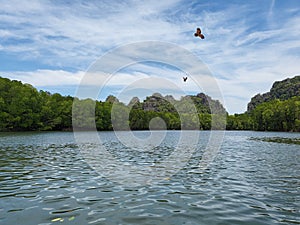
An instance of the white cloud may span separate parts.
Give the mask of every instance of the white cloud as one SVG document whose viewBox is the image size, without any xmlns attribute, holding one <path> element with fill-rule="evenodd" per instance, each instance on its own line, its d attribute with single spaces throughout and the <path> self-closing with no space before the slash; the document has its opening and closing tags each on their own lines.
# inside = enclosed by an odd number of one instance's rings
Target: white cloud
<svg viewBox="0 0 300 225">
<path fill-rule="evenodd" d="M 40 52 L 41 56 L 48 53 L 54 60 L 49 60 L 49 57 L 40 57 L 40 60 L 45 61 L 54 65 L 61 65 L 61 60 L 67 65 L 77 66 L 75 65 L 81 61 L 85 61 L 85 66 L 91 63 L 91 59 L 95 59 L 106 51 L 114 47 L 125 43 L 149 39 L 159 40 L 164 38 L 166 29 L 174 30 L 174 34 L 178 33 L 176 26 L 172 25 L 159 16 L 159 13 L 167 9 L 177 3 L 174 1 L 159 1 L 149 2 L 141 4 L 134 1 L 126 3 L 120 2 L 106 1 L 83 4 L 84 3 L 75 4 L 71 7 L 67 5 L 57 5 L 49 3 L 22 4 L 16 8 L 12 7 L 15 3 L 5 4 L 0 11 L 0 18 L 3 24 L 7 24 L 6 35 L 10 32 L 11 38 L 19 40 L 26 39 L 30 39 L 33 43 L 8 44 L 6 51 L 21 52 L 30 56 L 30 52 L 35 51 Z"/>
<path fill-rule="evenodd" d="M 51 86 L 56 86 L 73 85 L 77 85 L 81 82 L 80 81 L 84 74 L 84 72 L 80 71 L 74 73 L 66 71 L 60 70 L 38 70 L 34 71 L 28 71 L 30 72 L 25 71 L 3 72 L 0 73 L 3 74 L 7 74 L 7 77 L 11 79 L 22 81 L 22 82 L 31 84 L 37 87 L 44 86 L 42 87 Z"/>
<path fill-rule="evenodd" d="M 275 0 L 270 1 L 267 5 L 257 5 L 250 2 L 237 5 L 232 3 L 219 7 L 209 1 L 195 4 L 171 0 L 142 2 L 136 1 L 75 1 L 68 4 L 48 1 L 21 2 L 16 0 L 0 1 L 1 5 L 0 14 L 0 50 L 2 54 L 13 54 L 21 60 L 28 59 L 52 66 L 54 70 L 44 70 L 40 68 L 30 72 L 13 71 L 4 73 L 9 77 L 21 80 L 37 86 L 70 85 L 77 85 L 90 64 L 109 50 L 125 44 L 148 40 L 159 40 L 174 43 L 190 51 L 206 64 L 215 76 L 224 96 L 226 105 L 230 113 L 243 111 L 253 94 L 268 91 L 274 81 L 284 79 L 300 73 L 299 57 L 300 43 L 299 39 L 300 27 L 299 8 L 278 9 Z M 109 83 L 112 87 L 127 85 L 141 78 L 161 76 L 177 84 L 181 81 L 181 71 L 160 66 L 150 66 L 146 64 L 139 64 L 126 70 L 118 72 Z M 188 83 L 183 84 L 187 91 L 198 93 L 200 88 L 190 78 Z M 194 29 L 199 25 L 206 37 L 203 41 L 193 36 Z M 178 54 L 177 59 L 178 63 L 173 65 L 179 67 L 184 64 L 184 57 Z M 146 59 L 153 48 L 149 47 L 144 52 Z M 175 53 L 170 50 L 160 57 L 167 57 Z M 69 72 L 62 69 L 70 67 L 76 72 Z M 135 56 L 134 50 L 124 55 Z M 274 16 L 279 9 L 281 12 L 280 16 Z M 120 59 L 114 58 L 121 63 L 122 55 L 120 52 Z"/>
</svg>

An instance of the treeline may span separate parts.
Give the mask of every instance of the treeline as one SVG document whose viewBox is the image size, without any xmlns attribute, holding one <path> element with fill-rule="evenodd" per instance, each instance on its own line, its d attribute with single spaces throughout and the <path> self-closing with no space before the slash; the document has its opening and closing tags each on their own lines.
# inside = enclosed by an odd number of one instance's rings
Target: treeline
<svg viewBox="0 0 300 225">
<path fill-rule="evenodd" d="M 286 100 L 281 100 L 277 99 L 259 104 L 254 109 L 249 112 L 246 112 L 242 114 L 229 115 L 227 118 L 227 124 L 226 129 L 231 130 L 245 130 L 268 131 L 289 131 L 300 132 L 300 96 L 296 96 Z"/>
<path fill-rule="evenodd" d="M 300 76 L 294 76 L 296 77 L 274 82 L 269 92 L 255 95 L 248 104 L 247 112 L 228 116 L 227 121 L 227 129 L 234 130 L 245 130 L 268 131 L 291 131 L 300 132 Z"/>
<path fill-rule="evenodd" d="M 138 98 L 135 98 L 127 105 L 118 101 L 114 96 L 108 96 L 105 102 L 96 101 L 89 99 L 80 100 L 70 96 L 62 96 L 58 93 L 53 94 L 43 91 L 39 91 L 29 84 L 23 84 L 19 81 L 12 81 L 8 79 L 0 77 L 0 131 L 51 131 L 72 130 L 73 125 L 80 129 L 86 130 L 94 127 L 98 130 L 110 130 L 114 129 L 121 130 L 131 129 L 136 130 L 142 130 L 149 129 L 149 125 L 154 129 L 223 129 L 226 119 L 224 116 L 226 112 L 221 103 L 210 98 L 202 93 L 195 96 L 186 96 L 178 101 L 171 96 L 164 97 L 157 93 L 146 98 L 145 102 L 139 102 Z M 215 113 L 211 114 L 211 107 Z M 72 115 L 72 106 L 74 110 Z M 79 104 L 73 104 L 74 102 Z M 161 118 L 161 120 L 156 119 Z"/>
<path fill-rule="evenodd" d="M 128 105 L 120 102 L 113 96 L 108 96 L 104 102 L 87 99 L 82 100 L 69 96 L 64 96 L 43 91 L 39 91 L 30 85 L 0 77 L 0 131 L 50 131 L 73 130 L 73 124 L 76 128 L 84 130 L 95 128 L 98 130 L 126 130 L 130 129 L 135 130 L 158 129 L 198 129 L 202 130 L 219 129 L 223 129 L 234 130 L 280 131 L 300 131 L 300 96 L 295 96 L 286 100 L 277 99 L 255 105 L 255 108 L 242 114 L 228 115 L 221 103 L 202 93 L 192 96 L 184 96 L 180 100 L 176 100 L 170 95 L 164 97 L 157 93 L 147 97 L 142 103 L 137 97 L 133 98 Z"/>
<path fill-rule="evenodd" d="M 256 108 L 256 106 L 257 106 L 263 103 L 278 99 L 283 101 L 286 100 L 291 99 L 289 98 L 300 96 L 300 76 L 294 76 L 296 77 L 286 79 L 281 81 L 278 81 L 274 82 L 269 92 L 264 93 L 262 94 L 258 94 L 251 98 L 251 101 L 248 103 L 247 110 L 249 112 Z"/>
<path fill-rule="evenodd" d="M 35 88 L 28 84 L 23 84 L 18 81 L 11 81 L 8 79 L 0 78 L 0 131 L 24 131 L 47 130 L 64 130 L 71 129 L 72 125 L 72 108 L 73 98 L 69 96 L 64 97 L 59 94 L 53 94 L 43 91 L 37 91 Z"/>
<path fill-rule="evenodd" d="M 161 129 L 178 130 L 182 129 L 193 130 L 225 129 L 226 121 L 226 114 L 221 115 L 221 114 L 197 113 L 197 110 L 193 113 L 187 112 L 187 108 L 183 111 L 178 111 L 174 110 L 168 111 L 160 105 L 161 110 L 144 110 L 139 103 L 133 106 L 127 105 L 118 101 L 112 102 L 109 100 L 113 96 L 109 96 L 105 102 L 94 101 L 90 99 L 81 100 L 75 99 L 75 102 L 73 112 L 73 126 L 78 130 L 86 130 L 94 127 L 98 130 L 136 130 Z M 189 104 L 185 103 L 182 107 L 185 107 Z M 184 104 L 183 101 L 180 103 Z"/>
</svg>

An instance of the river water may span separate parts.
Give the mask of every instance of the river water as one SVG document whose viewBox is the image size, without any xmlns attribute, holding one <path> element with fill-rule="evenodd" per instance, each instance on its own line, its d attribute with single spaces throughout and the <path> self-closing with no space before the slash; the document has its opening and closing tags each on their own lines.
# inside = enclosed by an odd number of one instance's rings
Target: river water
<svg viewBox="0 0 300 225">
<path fill-rule="evenodd" d="M 205 146 L 212 133 L 217 131 L 191 131 L 200 135 L 199 142 L 189 157 L 185 159 L 184 165 L 174 161 L 173 165 L 180 165 L 180 169 L 161 175 L 162 169 L 157 170 L 157 179 L 153 180 L 149 176 L 155 176 L 152 169 L 144 183 L 135 183 L 135 177 L 141 177 L 135 169 L 130 175 L 122 168 L 122 173 L 117 174 L 111 179 L 108 172 L 104 173 L 87 159 L 85 150 L 100 145 L 89 140 L 84 144 L 78 143 L 72 132 L 14 133 L 0 133 L 0 224 L 6 225 L 87 224 L 152 224 L 160 225 L 179 224 L 193 225 L 206 224 L 300 224 L 300 145 L 264 142 L 252 138 L 270 137 L 299 138 L 300 133 L 244 132 L 226 131 L 219 150 L 215 155 L 209 166 L 199 170 Z M 96 133 L 103 139 L 102 144 L 114 158 L 127 165 L 137 165 L 141 168 L 158 168 L 160 163 L 172 154 L 182 133 L 178 131 L 169 131 L 160 136 L 164 137 L 163 143 L 146 146 L 139 145 L 134 151 L 119 141 L 114 132 L 102 132 Z M 149 135 L 148 131 L 138 131 L 133 134 L 141 137 Z M 131 179 L 133 185 L 122 182 Z M 89 136 L 90 132 L 82 132 Z M 178 155 L 181 160 L 184 155 Z"/>
</svg>

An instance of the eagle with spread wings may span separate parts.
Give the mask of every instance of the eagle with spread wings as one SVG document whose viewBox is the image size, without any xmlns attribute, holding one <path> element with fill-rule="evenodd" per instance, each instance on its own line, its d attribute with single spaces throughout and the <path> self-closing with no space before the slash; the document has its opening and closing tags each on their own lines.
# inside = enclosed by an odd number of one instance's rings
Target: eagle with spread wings
<svg viewBox="0 0 300 225">
<path fill-rule="evenodd" d="M 196 37 L 200 37 L 198 38 L 204 39 L 205 38 L 203 34 L 201 33 L 201 29 L 199 28 L 197 28 L 196 33 L 194 33 L 195 38 Z"/>
</svg>

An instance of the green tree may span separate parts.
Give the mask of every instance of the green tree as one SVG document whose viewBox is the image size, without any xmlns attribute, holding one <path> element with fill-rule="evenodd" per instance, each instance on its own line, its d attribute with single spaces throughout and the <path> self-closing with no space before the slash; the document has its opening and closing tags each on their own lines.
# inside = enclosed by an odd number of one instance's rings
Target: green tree
<svg viewBox="0 0 300 225">
<path fill-rule="evenodd" d="M 96 124 L 97 130 L 112 130 L 111 115 L 112 103 L 110 102 L 96 102 L 95 112 Z"/>
<path fill-rule="evenodd" d="M 147 127 L 146 122 L 147 124 L 146 117 L 146 112 L 141 109 L 132 109 L 129 114 L 129 124 L 131 129 L 136 130 L 143 130 L 147 129 Z"/>
<path fill-rule="evenodd" d="M 127 107 L 122 103 L 115 103 L 114 105 L 113 103 L 111 114 L 112 125 L 114 130 L 128 130 L 129 128 L 129 108 Z"/>
<path fill-rule="evenodd" d="M 95 106 L 96 102 L 91 99 L 83 99 L 85 100 L 74 99 L 73 104 L 73 113 L 72 117 L 73 121 L 73 127 L 77 129 L 88 130 L 94 128 L 92 127 L 96 127 L 95 120 Z M 58 119 L 60 118 L 62 117 L 58 117 Z"/>
</svg>

